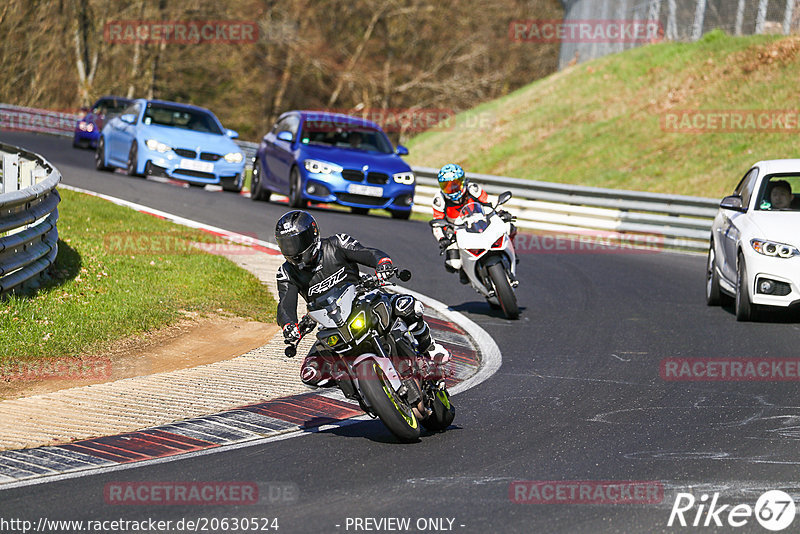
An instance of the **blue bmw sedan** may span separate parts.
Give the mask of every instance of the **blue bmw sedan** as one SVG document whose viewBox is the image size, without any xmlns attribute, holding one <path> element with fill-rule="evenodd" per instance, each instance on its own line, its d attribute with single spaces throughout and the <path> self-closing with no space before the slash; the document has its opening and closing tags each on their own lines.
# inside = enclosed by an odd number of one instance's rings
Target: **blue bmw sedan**
<svg viewBox="0 0 800 534">
<path fill-rule="evenodd" d="M 341 114 L 311 111 L 290 111 L 281 115 L 271 130 L 263 137 L 254 160 L 251 193 L 252 200 L 268 200 L 272 193 L 288 195 L 290 206 L 297 208 L 305 207 L 309 201 L 316 203 L 335 203 L 350 207 L 353 212 L 364 214 L 371 209 L 387 209 L 394 218 L 406 219 L 410 217 L 415 188 L 415 177 L 409 166 L 399 157 L 409 153 L 403 146 L 394 147 L 382 129 L 375 123 L 359 118 Z"/>
<path fill-rule="evenodd" d="M 225 191 L 240 191 L 243 183 L 244 155 L 233 139 L 239 136 L 234 130 L 225 130 L 215 115 L 209 110 L 195 106 L 166 101 L 141 99 L 135 101 L 118 115 L 106 123 L 101 132 L 95 155 L 95 162 L 98 170 L 108 170 L 114 167 L 123 168 L 130 176 L 154 175 L 167 177 L 187 182 L 191 185 L 202 186 L 208 184 L 221 185 Z"/>
</svg>

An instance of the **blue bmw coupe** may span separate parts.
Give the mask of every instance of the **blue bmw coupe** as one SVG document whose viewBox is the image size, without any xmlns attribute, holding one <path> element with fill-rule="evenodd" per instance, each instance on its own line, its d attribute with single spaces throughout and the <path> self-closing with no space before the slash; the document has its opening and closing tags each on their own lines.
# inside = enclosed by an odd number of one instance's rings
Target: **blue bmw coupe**
<svg viewBox="0 0 800 534">
<path fill-rule="evenodd" d="M 191 185 L 202 186 L 208 184 L 221 185 L 225 191 L 240 191 L 243 183 L 244 155 L 233 139 L 239 137 L 235 131 L 225 129 L 211 111 L 200 107 L 172 102 L 140 99 L 134 101 L 126 109 L 106 123 L 101 132 L 95 155 L 95 162 L 98 170 L 109 170 L 114 167 L 123 168 L 130 176 L 159 175 L 187 182 Z"/>
<path fill-rule="evenodd" d="M 309 201 L 317 203 L 335 203 L 350 207 L 354 213 L 366 214 L 370 209 L 387 209 L 394 218 L 406 219 L 410 217 L 415 189 L 415 177 L 410 167 L 399 157 L 409 153 L 405 147 L 398 145 L 396 149 L 381 128 L 373 122 L 341 114 L 312 111 L 290 111 L 281 115 L 271 130 L 263 137 L 254 160 L 251 190 L 251 200 L 268 200 L 272 192 L 289 196 L 290 206 L 297 208 L 305 207 Z"/>
</svg>

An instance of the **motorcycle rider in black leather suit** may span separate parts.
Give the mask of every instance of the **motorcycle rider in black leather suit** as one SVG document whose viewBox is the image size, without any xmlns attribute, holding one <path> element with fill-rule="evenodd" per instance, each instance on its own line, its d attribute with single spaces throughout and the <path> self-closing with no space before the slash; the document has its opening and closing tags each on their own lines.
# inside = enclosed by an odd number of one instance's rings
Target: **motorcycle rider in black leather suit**
<svg viewBox="0 0 800 534">
<path fill-rule="evenodd" d="M 275 232 L 276 241 L 286 261 L 278 270 L 277 279 L 279 298 L 277 321 L 282 330 L 287 343 L 296 343 L 300 338 L 297 312 L 298 294 L 308 303 L 340 284 L 360 282 L 359 264 L 375 269 L 376 276 L 382 281 L 387 280 L 396 273 L 391 258 L 385 253 L 377 249 L 365 247 L 352 237 L 343 233 L 322 239 L 316 221 L 308 212 L 296 210 L 288 212 L 279 219 Z M 431 339 L 430 330 L 423 317 L 424 306 L 410 295 L 393 295 L 392 300 L 393 314 L 403 320 L 419 344 L 419 351 L 438 367 L 451 359 L 448 351 Z M 307 385 L 314 387 L 324 387 L 336 385 L 331 373 L 334 363 L 313 348 L 301 365 L 301 380 Z"/>
</svg>

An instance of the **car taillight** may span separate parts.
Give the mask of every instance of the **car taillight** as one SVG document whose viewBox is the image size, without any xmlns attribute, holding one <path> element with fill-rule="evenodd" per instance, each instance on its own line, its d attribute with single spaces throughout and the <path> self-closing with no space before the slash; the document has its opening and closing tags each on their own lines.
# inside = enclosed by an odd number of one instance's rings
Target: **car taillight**
<svg viewBox="0 0 800 534">
<path fill-rule="evenodd" d="M 491 248 L 495 249 L 502 248 L 504 243 L 505 238 L 505 234 L 496 241 L 494 243 Z"/>
<path fill-rule="evenodd" d="M 484 249 L 467 249 L 467 252 L 476 257 L 477 257 L 484 253 Z"/>
</svg>

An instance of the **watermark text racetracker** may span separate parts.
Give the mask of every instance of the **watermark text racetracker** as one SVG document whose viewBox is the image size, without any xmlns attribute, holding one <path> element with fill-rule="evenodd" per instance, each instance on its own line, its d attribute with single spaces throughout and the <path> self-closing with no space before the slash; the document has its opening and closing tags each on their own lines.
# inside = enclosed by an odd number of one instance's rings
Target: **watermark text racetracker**
<svg viewBox="0 0 800 534">
<path fill-rule="evenodd" d="M 800 358 L 665 358 L 660 363 L 660 375 L 663 380 L 672 381 L 800 381 Z"/>
<path fill-rule="evenodd" d="M 61 379 L 71 379 L 75 380 L 90 379 L 105 379 L 110 377 L 112 373 L 112 364 L 110 359 L 105 357 L 87 356 L 83 357 L 67 357 L 51 359 L 11 360 L 0 362 L 0 381 L 8 382 L 15 381 Z"/>
<path fill-rule="evenodd" d="M 142 482 L 111 482 L 104 486 L 104 501 L 110 505 L 133 506 L 218 506 L 223 505 L 234 506 L 283 503 L 295 503 L 299 497 L 299 486 L 290 482 L 266 482 L 258 483 L 250 481 L 214 481 L 192 482 L 146 481 Z"/>
<path fill-rule="evenodd" d="M 177 21 L 120 20 L 107 22 L 104 29 L 104 40 L 109 43 L 126 44 L 169 43 L 192 44 L 248 44 L 257 42 L 259 37 L 258 23 L 251 21 L 212 20 Z"/>
<path fill-rule="evenodd" d="M 701 134 L 706 133 L 786 133 L 795 134 L 800 133 L 800 110 L 748 110 L 719 109 L 715 110 L 673 110 L 665 112 L 660 115 L 660 125 L 662 130 L 667 133 Z"/>
<path fill-rule="evenodd" d="M 614 20 L 589 19 L 568 21 L 558 20 L 512 20 L 509 25 L 509 39 L 513 42 L 556 43 L 637 43 L 642 44 L 660 41 L 663 37 L 664 31 L 658 20 Z"/>
<path fill-rule="evenodd" d="M 525 254 L 635 254 L 658 253 L 663 252 L 664 236 L 656 234 L 630 234 L 608 231 L 577 230 L 573 233 L 517 233 L 513 241 L 515 252 L 520 255 Z"/>
<path fill-rule="evenodd" d="M 257 253 L 256 249 L 252 247 L 258 244 L 258 239 L 254 236 L 243 236 L 242 240 L 236 243 L 227 241 L 217 242 L 199 242 L 188 239 L 179 232 L 155 232 L 151 233 L 137 232 L 116 232 L 103 235 L 103 243 L 106 250 L 109 254 L 126 255 L 169 255 L 196 254 L 202 252 L 218 254 L 247 255 Z"/>
<path fill-rule="evenodd" d="M 621 481 L 561 480 L 559 481 L 514 481 L 509 486 L 509 499 L 513 502 L 519 504 L 658 504 L 662 502 L 664 497 L 664 488 L 662 483 L 657 481 Z"/>
<path fill-rule="evenodd" d="M 305 123 L 307 128 L 319 132 L 335 132 L 345 127 L 359 126 L 358 118 L 364 122 L 360 126 L 369 127 L 371 122 L 377 124 L 387 133 L 421 133 L 428 130 L 446 131 L 461 130 L 489 130 L 497 124 L 496 116 L 490 112 L 483 112 L 458 114 L 456 110 L 448 108 L 372 108 L 350 109 L 325 109 L 313 110 L 307 114 Z M 343 122 L 339 115 L 347 115 L 348 119 Z"/>
</svg>

